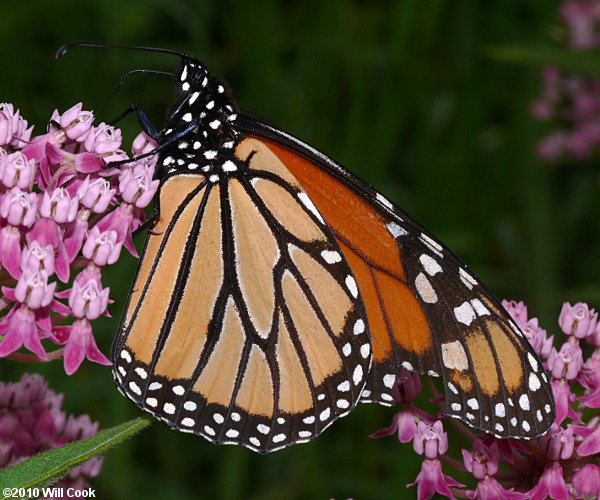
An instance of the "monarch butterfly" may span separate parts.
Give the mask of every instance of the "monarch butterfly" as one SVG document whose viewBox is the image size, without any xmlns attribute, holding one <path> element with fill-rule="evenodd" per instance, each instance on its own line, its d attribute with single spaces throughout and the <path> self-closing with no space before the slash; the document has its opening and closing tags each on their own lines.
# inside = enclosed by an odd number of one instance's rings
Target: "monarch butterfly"
<svg viewBox="0 0 600 500">
<path fill-rule="evenodd" d="M 114 376 L 119 389 L 133 402 L 173 428 L 202 436 L 216 444 L 239 444 L 262 454 L 314 439 L 335 420 L 350 413 L 359 401 L 393 405 L 392 387 L 401 368 L 444 378 L 445 413 L 499 437 L 532 438 L 545 433 L 554 419 L 554 399 L 540 360 L 516 325 L 493 296 L 450 250 L 378 191 L 317 150 L 260 119 L 240 110 L 221 80 L 211 75 L 199 61 L 185 54 L 161 49 L 137 48 L 179 55 L 181 64 L 174 77 L 179 98 L 168 113 L 163 129 L 156 135 L 159 145 L 158 175 L 161 181 L 152 224 L 112 350 Z M 75 45 L 104 46 L 77 41 L 59 50 L 62 54 Z"/>
</svg>

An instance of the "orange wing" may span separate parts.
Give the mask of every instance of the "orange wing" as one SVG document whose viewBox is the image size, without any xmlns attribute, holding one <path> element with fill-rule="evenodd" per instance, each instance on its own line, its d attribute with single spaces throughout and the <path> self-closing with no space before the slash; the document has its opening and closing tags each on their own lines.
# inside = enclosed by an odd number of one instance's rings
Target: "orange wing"
<svg viewBox="0 0 600 500">
<path fill-rule="evenodd" d="M 334 421 L 350 412 L 360 399 L 372 358 L 366 317 L 357 284 L 337 242 L 317 208 L 295 178 L 269 149 L 252 140 L 242 141 L 231 154 L 222 176 L 181 169 L 162 180 L 158 201 L 160 215 L 148 238 L 113 350 L 115 380 L 122 392 L 138 405 L 177 430 L 196 433 L 217 444 L 239 444 L 263 453 L 313 439 Z M 240 175 L 224 175 L 234 171 Z"/>
<path fill-rule="evenodd" d="M 323 155 L 292 137 L 265 124 L 253 122 L 246 129 L 278 156 L 312 199 L 333 232 L 356 278 L 365 305 L 372 339 L 373 363 L 361 401 L 393 404 L 392 389 L 399 370 L 403 368 L 420 373 L 443 377 L 446 398 L 445 412 L 473 426 L 503 437 L 531 438 L 544 433 L 554 421 L 554 403 L 547 377 L 537 356 L 522 333 L 495 299 L 448 249 L 406 214 L 375 190 Z"/>
</svg>

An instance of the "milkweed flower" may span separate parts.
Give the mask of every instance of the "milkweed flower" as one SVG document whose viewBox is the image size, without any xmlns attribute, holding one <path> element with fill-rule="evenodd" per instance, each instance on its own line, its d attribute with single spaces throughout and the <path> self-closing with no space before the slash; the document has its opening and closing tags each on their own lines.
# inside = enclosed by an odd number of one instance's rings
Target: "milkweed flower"
<svg viewBox="0 0 600 500">
<path fill-rule="evenodd" d="M 75 416 L 66 414 L 61 408 L 64 396 L 52 391 L 45 380 L 39 375 L 24 374 L 17 383 L 0 383 L 0 468 L 13 465 L 41 452 L 96 435 L 99 423 L 92 422 L 88 415 Z M 98 475 L 102 467 L 103 459 L 97 456 L 85 462 L 69 472 L 65 477 L 54 486 L 81 490 L 89 487 L 87 479 Z"/>
<path fill-rule="evenodd" d="M 79 103 L 62 113 L 52 112 L 47 133 L 36 136 L 13 104 L 0 104 L 0 281 L 3 285 L 0 315 L 0 357 L 32 359 L 17 351 L 24 347 L 43 361 L 63 356 L 65 372 L 73 374 L 85 358 L 101 364 L 111 364 L 97 347 L 92 325 L 97 318 L 108 313 L 110 289 L 101 285 L 102 270 L 117 261 L 124 247 L 137 256 L 132 240 L 132 233 L 144 220 L 144 208 L 152 201 L 159 183 L 154 178 L 155 156 L 134 160 L 137 154 L 150 152 L 158 145 L 143 132 L 132 143 L 132 159 L 123 151 L 121 130 L 105 123 L 94 126 L 94 115 Z M 49 353 L 46 349 L 53 344 L 61 347 Z M 115 167 L 111 162 L 124 160 L 124 164 Z"/>
<path fill-rule="evenodd" d="M 541 96 L 532 103 L 531 112 L 538 120 L 551 123 L 555 128 L 537 144 L 537 153 L 543 159 L 549 161 L 568 159 L 578 161 L 587 160 L 597 151 L 600 144 L 600 79 L 582 75 L 551 66 L 543 69 L 541 76 Z M 574 51 L 593 51 L 600 48 L 600 2 L 596 0 L 564 0 L 559 10 L 560 18 L 565 28 L 564 44 Z"/>
<path fill-rule="evenodd" d="M 373 433 L 371 437 L 378 438 L 395 435 L 401 444 L 412 443 L 413 452 L 422 456 L 421 469 L 414 483 L 407 486 L 417 486 L 417 497 L 421 500 L 432 498 L 436 493 L 449 498 L 468 498 L 484 500 L 530 500 L 584 498 L 597 498 L 600 494 L 600 411 L 600 324 L 595 310 L 583 303 L 564 303 L 558 319 L 558 327 L 549 334 L 540 326 L 538 318 L 530 317 L 525 303 L 503 300 L 502 304 L 514 321 L 528 336 L 536 353 L 545 360 L 544 367 L 549 375 L 556 404 L 556 415 L 554 425 L 544 436 L 530 440 L 504 440 L 485 433 L 476 433 L 451 418 L 442 417 L 444 398 L 434 393 L 433 402 L 441 405 L 440 411 L 427 412 L 417 406 L 421 389 L 419 376 L 403 370 L 396 378 L 393 392 L 398 408 L 390 426 Z M 450 425 L 457 426 L 473 445 L 460 450 L 452 444 L 454 437 L 448 430 Z M 456 473 L 469 477 L 468 486 L 460 484 L 456 478 Z"/>
</svg>

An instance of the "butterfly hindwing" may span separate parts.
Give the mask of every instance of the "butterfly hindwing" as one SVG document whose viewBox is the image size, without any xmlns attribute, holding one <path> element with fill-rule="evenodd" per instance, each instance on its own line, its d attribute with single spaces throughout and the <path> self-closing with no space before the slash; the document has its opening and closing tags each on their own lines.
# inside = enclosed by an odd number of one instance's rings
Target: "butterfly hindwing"
<svg viewBox="0 0 600 500">
<path fill-rule="evenodd" d="M 330 225 L 352 269 L 360 289 L 369 321 L 373 348 L 373 363 L 362 401 L 389 405 L 393 403 L 392 389 L 399 370 L 403 368 L 420 373 L 443 377 L 447 414 L 501 437 L 534 437 L 544 433 L 553 421 L 554 405 L 550 387 L 540 361 L 521 332 L 501 306 L 455 255 L 411 218 L 379 193 L 349 172 L 298 140 L 265 124 L 255 123 L 249 126 L 282 160 L 300 182 Z"/>
<path fill-rule="evenodd" d="M 121 390 L 137 404 L 172 427 L 204 436 L 214 442 L 239 444 L 264 453 L 299 442 L 311 441 L 335 420 L 351 411 L 359 400 L 370 367 L 371 353 L 368 326 L 357 284 L 337 242 L 318 210 L 287 168 L 260 143 L 242 139 L 227 161 L 240 173 L 210 180 L 200 173 L 178 172 L 163 179 L 158 198 L 160 217 L 150 233 L 113 351 L 115 377 Z"/>
</svg>

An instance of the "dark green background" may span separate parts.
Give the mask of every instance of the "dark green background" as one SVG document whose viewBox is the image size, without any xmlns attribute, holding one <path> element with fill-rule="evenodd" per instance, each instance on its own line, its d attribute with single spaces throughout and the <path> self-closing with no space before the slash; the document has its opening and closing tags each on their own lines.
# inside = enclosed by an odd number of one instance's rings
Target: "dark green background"
<svg viewBox="0 0 600 500">
<path fill-rule="evenodd" d="M 87 109 L 96 108 L 122 73 L 135 68 L 175 69 L 178 61 L 166 55 L 80 48 L 57 62 L 52 58 L 56 47 L 75 39 L 163 47 L 186 51 L 204 61 L 212 71 L 228 80 L 240 105 L 263 116 L 330 155 L 380 189 L 445 241 L 500 298 L 524 299 L 548 329 L 554 329 L 561 302 L 586 300 L 597 307 L 600 303 L 598 248 L 600 204 L 597 161 L 582 165 L 547 165 L 535 159 L 534 145 L 550 128 L 531 119 L 529 106 L 539 90 L 539 68 L 499 61 L 485 55 L 489 46 L 545 44 L 562 35 L 555 13 L 558 2 L 544 0 L 480 1 L 469 0 L 335 1 L 142 1 L 120 2 L 93 0 L 79 2 L 27 0 L 3 2 L 0 13 L 0 101 L 12 101 L 41 132 L 52 111 L 83 101 Z M 404 489 L 416 476 L 420 462 L 411 449 L 392 438 L 371 441 L 367 435 L 390 422 L 394 409 L 363 405 L 314 442 L 262 457 L 242 448 L 214 446 L 200 438 L 176 433 L 157 423 L 125 445 L 107 454 L 103 472 L 93 482 L 99 498 L 122 499 L 153 498 L 285 499 L 349 497 L 360 499 L 414 498 L 416 491 Z M 4 360 L 0 365 L 2 380 L 15 380 L 24 370 L 45 373 L 55 390 L 66 392 L 64 407 L 73 414 L 88 413 L 104 427 L 132 418 L 138 411 L 115 390 L 108 368 L 85 363 L 76 375 L 67 378 L 59 364 L 27 366 Z M 128 79 L 99 118 L 108 121 L 132 102 L 142 103 L 158 126 L 174 96 L 168 78 L 141 75 Z M 121 262 L 106 271 L 105 280 L 112 288 L 114 320 L 98 321 L 95 330 L 99 345 L 107 354 L 135 267 L 134 259 L 125 255 Z M 138 129 L 133 117 L 122 124 L 130 141 Z M 457 446 L 450 453 L 460 459 Z"/>
</svg>

